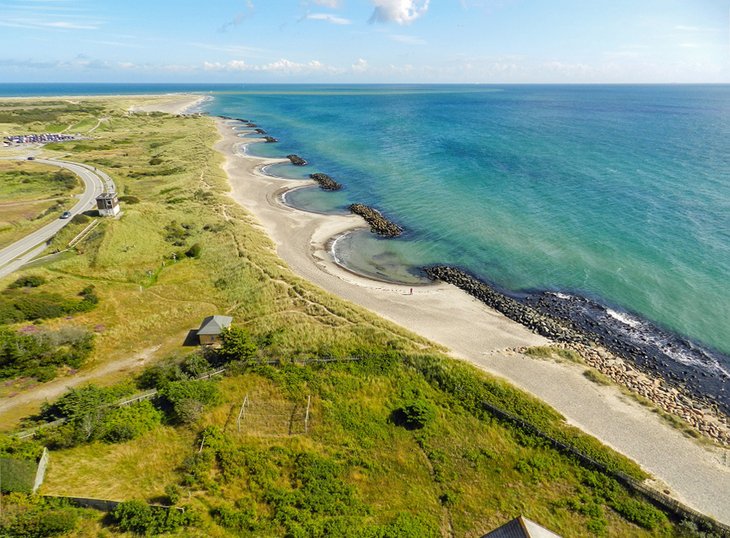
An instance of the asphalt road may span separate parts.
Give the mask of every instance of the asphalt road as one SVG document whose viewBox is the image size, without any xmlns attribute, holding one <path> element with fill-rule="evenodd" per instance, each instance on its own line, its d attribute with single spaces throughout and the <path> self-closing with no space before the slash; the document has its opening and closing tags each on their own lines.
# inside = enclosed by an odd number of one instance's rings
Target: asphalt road
<svg viewBox="0 0 730 538">
<path fill-rule="evenodd" d="M 20 263 L 20 257 L 28 261 L 27 253 L 33 249 L 35 256 L 43 250 L 42 246 L 70 222 L 72 217 L 95 206 L 95 198 L 104 191 L 115 191 L 115 185 L 109 176 L 86 165 L 65 161 L 57 160 L 35 159 L 35 162 L 48 165 L 62 167 L 74 173 L 81 178 L 85 186 L 85 191 L 79 198 L 78 202 L 70 209 L 71 217 L 64 219 L 59 218 L 0 251 L 0 278 L 19 268 L 24 262 Z"/>
</svg>

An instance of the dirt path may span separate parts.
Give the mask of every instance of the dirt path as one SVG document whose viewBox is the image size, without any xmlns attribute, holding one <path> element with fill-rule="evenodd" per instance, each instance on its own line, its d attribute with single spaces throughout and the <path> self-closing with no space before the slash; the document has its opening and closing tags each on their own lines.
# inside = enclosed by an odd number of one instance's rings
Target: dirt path
<svg viewBox="0 0 730 538">
<path fill-rule="evenodd" d="M 14 415 L 18 415 L 16 411 L 38 406 L 39 402 L 55 400 L 69 389 L 133 368 L 139 368 L 152 358 L 161 345 L 157 345 L 141 351 L 126 358 L 102 364 L 87 371 L 82 372 L 71 377 L 65 377 L 31 387 L 16 395 L 5 397 L 0 400 L 0 423 L 8 424 L 12 421 L 6 419 Z"/>
</svg>

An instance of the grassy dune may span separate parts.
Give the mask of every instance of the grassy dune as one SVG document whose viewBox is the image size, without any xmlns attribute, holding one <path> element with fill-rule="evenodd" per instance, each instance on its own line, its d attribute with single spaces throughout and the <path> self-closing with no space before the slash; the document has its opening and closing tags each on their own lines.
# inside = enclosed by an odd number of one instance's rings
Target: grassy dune
<svg viewBox="0 0 730 538">
<path fill-rule="evenodd" d="M 0 161 L 0 249 L 8 245 L 59 217 L 62 211 L 74 205 L 76 201 L 72 196 L 84 190 L 81 183 L 72 173 L 54 167 L 27 161 Z"/>
<path fill-rule="evenodd" d="M 220 156 L 210 148 L 218 135 L 210 118 L 177 118 L 163 114 L 127 115 L 128 100 L 93 100 L 87 113 L 82 102 L 62 119 L 81 122 L 93 114 L 109 118 L 93 133 L 95 139 L 51 146 L 48 153 L 97 166 L 114 177 L 124 201 L 122 218 L 104 220 L 72 254 L 27 271 L 46 277 L 48 290 L 68 293 L 92 282 L 101 301 L 94 311 L 45 323 L 54 327 L 72 323 L 96 331 L 96 350 L 86 370 L 144 353 L 149 361 L 189 351 L 181 346 L 186 335 L 206 314 L 227 314 L 265 345 L 265 356 L 288 359 L 364 356 L 363 362 L 239 369 L 217 382 L 224 399 L 191 426 L 161 426 L 136 439 L 118 444 L 95 443 L 52 452 L 44 493 L 123 499 L 165 500 L 165 487 L 175 484 L 182 492 L 180 503 L 201 514 L 197 526 L 182 533 L 187 536 L 295 536 L 318 535 L 379 536 L 479 536 L 521 513 L 566 536 L 673 536 L 676 530 L 667 518 L 608 479 L 486 413 L 479 402 L 490 401 L 587 450 L 611 466 L 642 478 L 639 467 L 566 424 L 554 410 L 504 383 L 439 354 L 440 348 L 354 305 L 331 296 L 292 274 L 275 253 L 273 244 L 229 196 Z M 434 415 L 422 429 L 408 429 L 399 422 L 398 409 L 413 399 L 428 402 Z M 55 248 L 63 249 L 84 225 L 72 224 L 55 238 Z M 81 525 L 75 536 L 96 535 L 102 527 L 93 513 Z M 240 432 L 235 418 L 246 395 L 251 403 Z M 96 381 L 109 383 L 129 377 L 133 365 Z M 303 412 L 311 396 L 309 431 L 303 433 Z M 202 248 L 198 259 L 184 254 L 196 243 Z M 310 482 L 323 486 L 308 491 Z"/>
</svg>

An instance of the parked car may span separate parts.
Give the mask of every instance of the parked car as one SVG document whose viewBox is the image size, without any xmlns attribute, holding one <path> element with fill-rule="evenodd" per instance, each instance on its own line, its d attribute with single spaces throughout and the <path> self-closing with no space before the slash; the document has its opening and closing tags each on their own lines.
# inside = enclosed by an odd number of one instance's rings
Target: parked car
<svg viewBox="0 0 730 538">
<path fill-rule="evenodd" d="M 64 211 L 61 216 L 60 218 L 63 219 L 67 219 L 71 217 L 71 212 L 67 211 Z"/>
</svg>

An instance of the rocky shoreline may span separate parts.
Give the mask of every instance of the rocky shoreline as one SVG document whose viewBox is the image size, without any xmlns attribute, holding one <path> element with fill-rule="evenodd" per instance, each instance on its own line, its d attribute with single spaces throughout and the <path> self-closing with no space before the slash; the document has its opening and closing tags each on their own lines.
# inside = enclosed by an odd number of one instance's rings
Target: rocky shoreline
<svg viewBox="0 0 730 538">
<path fill-rule="evenodd" d="M 370 225 L 371 231 L 383 237 L 392 238 L 400 236 L 403 232 L 403 228 L 386 218 L 376 209 L 360 203 L 356 203 L 349 206 L 349 210 L 353 213 L 359 215 Z"/>
<path fill-rule="evenodd" d="M 331 176 L 323 173 L 313 173 L 308 176 L 318 183 L 321 189 L 329 191 L 336 191 L 342 189 L 343 185 L 334 180 Z"/>
<path fill-rule="evenodd" d="M 430 278 L 454 285 L 508 317 L 533 331 L 554 341 L 556 345 L 577 352 L 587 364 L 604 374 L 614 382 L 647 399 L 666 413 L 679 417 L 701 434 L 723 445 L 730 446 L 730 419 L 714 402 L 706 401 L 688 392 L 684 386 L 674 380 L 667 380 L 656 371 L 645 372 L 635 365 L 635 357 L 623 356 L 603 346 L 593 334 L 589 334 L 572 325 L 567 319 L 557 319 L 502 293 L 460 269 L 446 266 L 436 266 L 423 269 Z"/>
<path fill-rule="evenodd" d="M 278 139 L 268 135 L 263 137 L 265 141 L 265 143 L 274 143 L 278 142 Z"/>
</svg>

